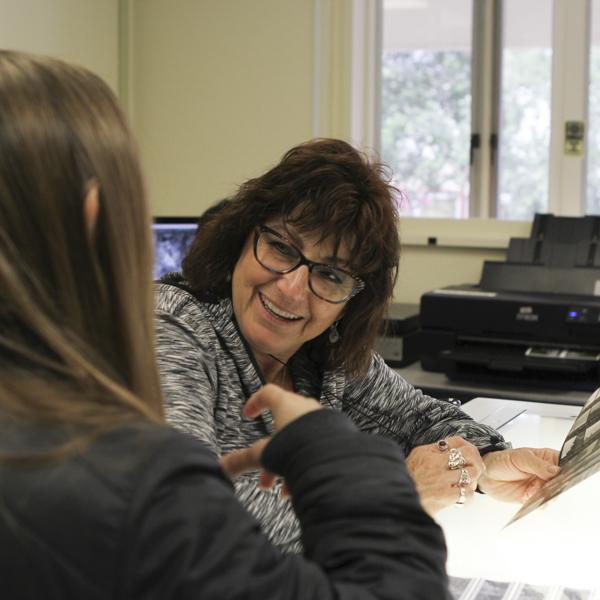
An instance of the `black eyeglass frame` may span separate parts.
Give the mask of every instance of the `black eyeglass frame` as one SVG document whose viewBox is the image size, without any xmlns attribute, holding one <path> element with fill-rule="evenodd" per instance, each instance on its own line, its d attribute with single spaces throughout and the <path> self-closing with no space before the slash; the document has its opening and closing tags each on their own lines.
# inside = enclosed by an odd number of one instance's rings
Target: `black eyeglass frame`
<svg viewBox="0 0 600 600">
<path fill-rule="evenodd" d="M 348 301 L 362 291 L 365 287 L 365 282 L 359 277 L 339 267 L 325 263 L 322 263 L 309 260 L 304 255 L 297 247 L 281 234 L 267 226 L 263 225 L 258 227 L 254 241 L 254 257 L 261 266 L 270 272 L 276 274 L 287 274 L 295 270 L 304 265 L 308 266 L 309 272 L 308 284 L 312 293 L 319 298 L 331 304 L 340 304 Z M 325 298 L 316 292 L 313 288 L 310 275 L 315 267 L 320 267 L 322 266 L 331 268 L 341 272 L 350 277 L 354 282 L 354 286 L 350 293 L 343 299 L 339 300 L 332 300 Z M 258 241 L 262 233 L 268 233 L 282 240 L 296 251 L 300 261 L 294 266 L 284 270 L 279 270 L 269 267 L 262 263 L 258 257 Z"/>
</svg>

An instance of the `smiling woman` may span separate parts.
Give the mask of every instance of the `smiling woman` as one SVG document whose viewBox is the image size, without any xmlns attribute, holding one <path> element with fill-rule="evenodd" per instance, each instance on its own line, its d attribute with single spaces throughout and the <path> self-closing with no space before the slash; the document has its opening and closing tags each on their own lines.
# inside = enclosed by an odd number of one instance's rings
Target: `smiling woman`
<svg viewBox="0 0 600 600">
<path fill-rule="evenodd" d="M 235 195 L 201 217 L 198 233 L 183 263 L 183 273 L 163 279 L 156 289 L 158 359 L 167 419 L 175 426 L 199 438 L 218 456 L 247 447 L 270 433 L 273 424 L 268 414 L 252 422 L 242 416 L 248 397 L 266 383 L 275 383 L 286 389 L 319 399 L 322 405 L 346 413 L 362 430 L 392 438 L 404 451 L 424 507 L 430 512 L 471 498 L 483 471 L 483 455 L 508 447 L 499 433 L 474 422 L 456 406 L 424 395 L 392 371 L 372 349 L 393 290 L 399 258 L 398 220 L 392 187 L 386 169 L 342 141 L 325 139 L 308 142 L 290 150 L 272 170 L 243 184 Z M 257 489 L 258 477 L 254 472 L 235 481 L 238 498 L 256 516 L 271 539 L 286 551 L 300 551 L 300 530 L 290 505 L 278 495 L 279 484 L 273 489 Z M 466 461 L 460 474 L 448 468 L 447 458 L 434 443 L 447 436 Z M 519 472 L 515 477 L 537 485 L 537 478 Z M 494 489 L 488 469 L 486 489 Z"/>
</svg>

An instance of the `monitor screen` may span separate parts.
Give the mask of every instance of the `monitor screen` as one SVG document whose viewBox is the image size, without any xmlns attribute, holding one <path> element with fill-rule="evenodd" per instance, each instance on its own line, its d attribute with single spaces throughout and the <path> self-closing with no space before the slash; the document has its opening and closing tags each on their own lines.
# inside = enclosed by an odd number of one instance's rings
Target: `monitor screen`
<svg viewBox="0 0 600 600">
<path fill-rule="evenodd" d="M 153 224 L 153 231 L 155 251 L 154 270 L 153 275 L 156 280 L 170 272 L 179 272 L 181 268 L 181 262 L 196 233 L 198 219 L 194 217 L 155 217 Z"/>
</svg>

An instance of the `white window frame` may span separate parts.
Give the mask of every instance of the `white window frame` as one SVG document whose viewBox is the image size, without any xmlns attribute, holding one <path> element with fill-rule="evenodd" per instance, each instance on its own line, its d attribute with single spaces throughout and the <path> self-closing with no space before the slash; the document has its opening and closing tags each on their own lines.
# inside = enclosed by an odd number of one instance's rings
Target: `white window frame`
<svg viewBox="0 0 600 600">
<path fill-rule="evenodd" d="M 472 34 L 472 57 L 471 146 L 475 135 L 479 141 L 478 146 L 470 149 L 472 160 L 470 167 L 470 218 L 490 218 L 496 214 L 498 137 L 499 119 L 499 101 L 501 53 L 500 49 L 501 27 L 501 11 L 500 0 L 482 1 L 473 0 Z"/>
<path fill-rule="evenodd" d="M 380 116 L 379 112 L 383 6 L 382 0 L 314 0 L 315 28 L 315 82 L 313 98 L 313 135 L 342 137 L 368 152 L 377 151 L 380 145 Z M 591 0 L 553 0 L 553 34 L 548 211 L 558 215 L 583 215 L 586 203 L 587 106 L 588 101 Z M 495 218 L 497 170 L 492 163 L 493 148 L 489 141 L 498 133 L 501 56 L 501 20 L 503 0 L 475 0 L 473 20 L 473 72 L 472 131 L 480 134 L 480 147 L 475 153 L 470 175 L 470 216 L 475 221 Z M 565 121 L 583 121 L 586 126 L 584 156 L 569 156 L 564 153 Z M 497 247 L 510 237 L 511 225 L 502 227 L 503 233 L 488 245 L 482 240 L 477 247 Z M 466 239 L 462 225 L 456 244 L 472 246 L 472 240 Z M 524 222 L 514 222 L 520 232 Z M 454 221 L 437 219 L 435 223 Z"/>
<path fill-rule="evenodd" d="M 552 107 L 550 148 L 549 211 L 557 215 L 579 216 L 585 214 L 586 202 L 586 170 L 588 111 L 591 4 L 590 0 L 554 0 L 552 82 Z M 583 156 L 569 156 L 564 153 L 564 122 L 572 120 L 583 121 L 585 125 L 584 152 Z"/>
</svg>

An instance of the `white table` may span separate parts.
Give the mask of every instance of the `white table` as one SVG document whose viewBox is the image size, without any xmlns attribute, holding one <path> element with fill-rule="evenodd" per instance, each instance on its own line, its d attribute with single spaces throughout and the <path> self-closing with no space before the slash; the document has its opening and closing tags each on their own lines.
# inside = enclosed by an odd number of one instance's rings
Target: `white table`
<svg viewBox="0 0 600 600">
<path fill-rule="evenodd" d="M 556 498 L 545 507 L 535 511 L 505 529 L 502 528 L 518 510 L 518 505 L 498 502 L 486 495 L 476 494 L 472 501 L 464 507 L 448 507 L 435 517 L 445 531 L 448 548 L 448 574 L 463 577 L 480 577 L 505 581 L 522 581 L 535 584 L 559 584 L 582 588 L 600 588 L 600 582 L 600 478 L 597 474 Z M 580 408 L 573 406 L 484 398 L 477 398 L 464 405 L 464 410 L 479 421 L 493 424 L 513 446 L 548 447 L 559 448 Z"/>
</svg>

